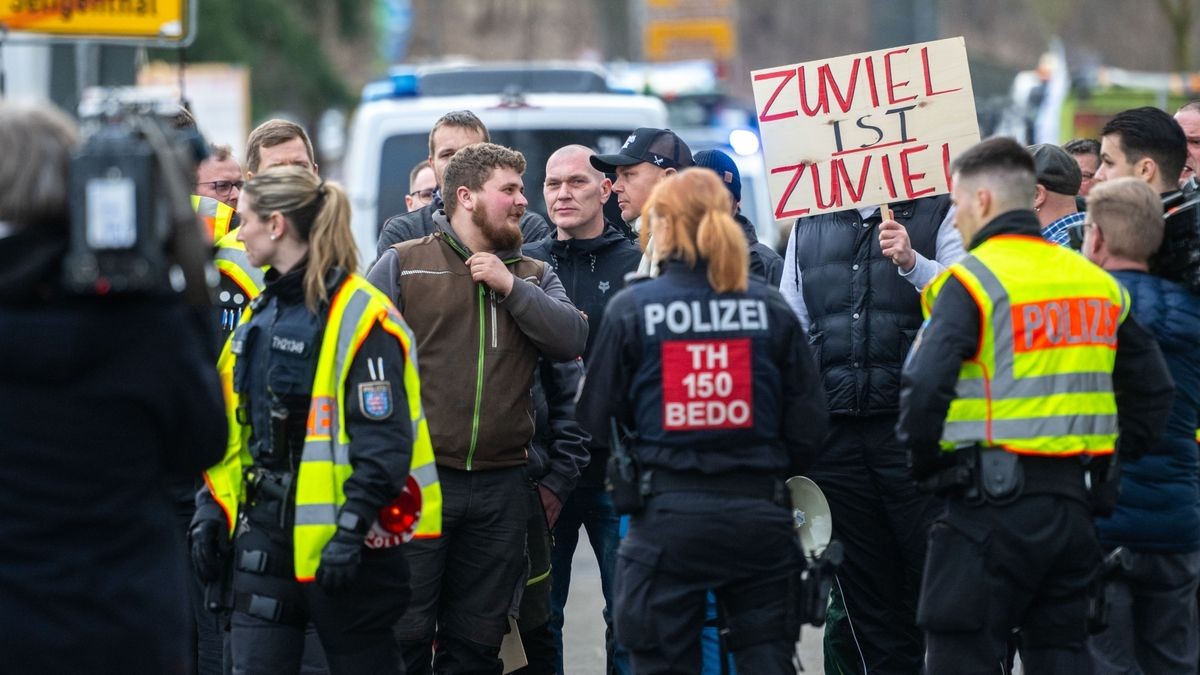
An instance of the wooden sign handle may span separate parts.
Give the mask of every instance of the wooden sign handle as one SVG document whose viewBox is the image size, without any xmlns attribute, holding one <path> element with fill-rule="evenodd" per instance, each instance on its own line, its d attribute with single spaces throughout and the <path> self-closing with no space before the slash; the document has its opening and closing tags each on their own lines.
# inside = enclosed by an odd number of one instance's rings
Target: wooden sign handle
<svg viewBox="0 0 1200 675">
<path fill-rule="evenodd" d="M 881 221 L 892 220 L 893 218 L 893 214 L 888 204 L 885 203 L 880 205 L 880 209 Z"/>
</svg>

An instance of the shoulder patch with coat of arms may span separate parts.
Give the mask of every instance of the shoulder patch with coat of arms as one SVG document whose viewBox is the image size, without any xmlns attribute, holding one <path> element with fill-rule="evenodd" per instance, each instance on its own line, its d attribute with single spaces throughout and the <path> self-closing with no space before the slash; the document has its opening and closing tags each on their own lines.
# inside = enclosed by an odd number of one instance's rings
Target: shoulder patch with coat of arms
<svg viewBox="0 0 1200 675">
<path fill-rule="evenodd" d="M 364 416 L 372 420 L 382 420 L 391 416 L 394 410 L 394 398 L 390 383 L 386 380 L 365 382 L 359 384 L 358 388 L 360 408 Z"/>
</svg>

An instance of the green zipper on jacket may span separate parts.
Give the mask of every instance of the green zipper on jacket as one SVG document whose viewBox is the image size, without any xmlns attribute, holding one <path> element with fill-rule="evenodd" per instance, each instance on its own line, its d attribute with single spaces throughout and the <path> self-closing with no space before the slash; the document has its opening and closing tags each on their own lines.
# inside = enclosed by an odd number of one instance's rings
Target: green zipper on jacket
<svg viewBox="0 0 1200 675">
<path fill-rule="evenodd" d="M 466 471 L 473 471 L 473 458 L 477 445 L 480 423 L 480 416 L 483 390 L 484 386 L 484 368 L 486 337 L 487 328 L 485 307 L 488 287 L 482 283 L 477 283 L 478 294 L 479 322 L 478 356 L 475 400 L 472 423 L 472 432 L 470 445 L 466 461 Z M 466 261 L 469 256 L 465 250 L 461 248 L 454 239 L 446 236 L 443 240 Z M 520 261 L 522 257 L 518 256 L 502 261 L 506 266 Z"/>
<path fill-rule="evenodd" d="M 472 470 L 473 457 L 477 444 L 480 421 L 480 414 L 484 380 L 484 367 L 486 332 L 485 307 L 485 284 L 478 284 L 479 328 L 477 375 L 475 401 L 473 414 L 471 442 L 465 466 L 468 471 Z"/>
</svg>

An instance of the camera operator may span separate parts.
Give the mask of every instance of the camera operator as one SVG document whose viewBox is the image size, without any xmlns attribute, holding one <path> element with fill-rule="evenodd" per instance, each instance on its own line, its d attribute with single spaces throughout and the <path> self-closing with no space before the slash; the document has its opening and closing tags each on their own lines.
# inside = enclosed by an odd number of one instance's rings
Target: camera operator
<svg viewBox="0 0 1200 675">
<path fill-rule="evenodd" d="M 187 672 L 186 607 L 179 602 L 179 590 L 185 586 L 185 554 L 166 488 L 169 478 L 196 473 L 220 459 L 226 440 L 222 395 L 196 312 L 176 293 L 81 292 L 64 282 L 64 257 L 74 244 L 70 227 L 68 165 L 78 137 L 72 121 L 48 105 L 20 105 L 0 101 L 0 284 L 0 425 L 6 437 L 0 448 L 0 598 L 0 651 L 12 672 Z"/>
</svg>

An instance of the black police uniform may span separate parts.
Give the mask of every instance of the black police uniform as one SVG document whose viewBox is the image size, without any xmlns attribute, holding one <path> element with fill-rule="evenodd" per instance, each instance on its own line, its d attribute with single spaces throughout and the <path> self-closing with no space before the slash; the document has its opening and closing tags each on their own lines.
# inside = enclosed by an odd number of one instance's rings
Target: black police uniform
<svg viewBox="0 0 1200 675">
<path fill-rule="evenodd" d="M 332 673 L 398 672 L 398 657 L 390 626 L 400 617 L 409 599 L 408 570 L 401 548 L 361 549 L 361 560 L 350 586 L 330 593 L 319 582 L 301 583 L 295 580 L 292 542 L 296 477 L 303 447 L 312 388 L 328 307 L 313 314 L 304 303 L 303 266 L 282 276 L 268 271 L 268 285 L 252 306 L 255 315 L 234 334 L 245 346 L 234 370 L 234 387 L 249 403 L 243 410 L 252 428 L 249 445 L 254 464 L 247 472 L 246 501 L 234 538 L 232 646 L 235 673 L 297 673 L 304 648 L 305 625 L 315 625 Z M 408 421 L 402 352 L 396 338 L 375 326 L 359 348 L 346 381 L 345 414 L 353 472 L 343 485 L 346 499 L 338 524 L 364 534 L 382 507 L 401 492 L 411 459 L 412 428 Z M 392 409 L 382 420 L 365 415 L 358 395 L 360 383 L 389 383 Z M 207 491 L 200 492 L 197 521 L 222 515 Z M 326 280 L 331 296 L 346 274 L 336 268 Z"/>
<path fill-rule="evenodd" d="M 1026 673 L 1091 673 L 1091 659 L 1086 648 L 1089 585 L 1097 581 L 1102 557 L 1092 516 L 1103 490 L 1086 490 L 1088 484 L 1099 487 L 1105 472 L 1092 470 L 1086 479 L 1084 465 L 1077 458 L 1027 456 L 1018 460 L 1024 478 L 1014 494 L 994 499 L 980 490 L 951 490 L 944 512 L 932 528 L 917 621 L 927 632 L 926 673 L 965 675 L 997 672 L 1006 656 L 1013 627 L 1020 627 L 1021 658 Z M 965 286 L 952 277 L 939 292 L 936 306 L 904 368 L 897 436 L 910 448 L 913 476 L 934 488 L 949 487 L 947 478 L 963 475 L 957 467 L 945 465 L 975 456 L 965 449 L 950 454 L 949 463 L 938 445 L 962 363 L 978 353 L 980 336 L 979 308 Z M 1126 457 L 1152 446 L 1166 424 L 1173 393 L 1172 381 L 1155 340 L 1130 317 L 1119 325 L 1112 382 L 1118 410 L 1118 453 Z M 976 234 L 968 249 L 973 249 L 994 236 L 1040 237 L 1040 226 L 1033 211 L 1010 211 L 994 219 Z M 938 566 L 944 560 L 954 560 L 953 567 Z M 1108 467 L 1103 458 L 1093 458 L 1103 469 Z"/>
<path fill-rule="evenodd" d="M 800 555 L 781 481 L 815 461 L 827 420 L 824 397 L 803 330 L 779 292 L 752 279 L 747 292 L 718 294 L 708 284 L 706 267 L 669 260 L 661 278 L 634 284 L 613 298 L 601 326 L 578 405 L 577 415 L 584 429 L 608 443 L 611 419 L 634 432 L 629 448 L 641 462 L 645 508 L 635 514 L 619 552 L 614 624 L 619 642 L 630 651 L 637 673 L 695 673 L 701 669 L 700 637 L 707 591 L 712 589 L 723 607 L 738 670 L 747 673 L 795 672 L 791 657 L 800 630 L 793 600 Z"/>
</svg>

